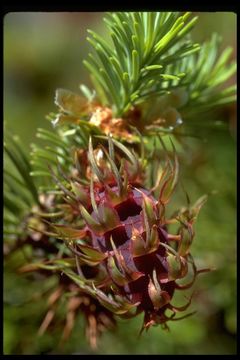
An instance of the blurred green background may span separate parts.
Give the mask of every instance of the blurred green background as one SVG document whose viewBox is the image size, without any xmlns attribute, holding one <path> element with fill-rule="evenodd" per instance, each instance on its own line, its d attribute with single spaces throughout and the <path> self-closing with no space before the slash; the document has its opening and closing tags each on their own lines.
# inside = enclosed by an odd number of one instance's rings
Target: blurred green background
<svg viewBox="0 0 240 360">
<path fill-rule="evenodd" d="M 120 320 L 118 330 L 104 335 L 99 344 L 99 348 L 96 353 L 107 354 L 236 354 L 236 168 L 235 115 L 234 110 L 230 108 L 224 112 L 228 125 L 226 129 L 214 127 L 209 130 L 207 126 L 195 130 L 202 135 L 199 140 L 186 138 L 186 143 L 189 148 L 188 153 L 183 155 L 184 161 L 181 162 L 181 180 L 193 203 L 203 194 L 215 191 L 202 210 L 196 225 L 196 236 L 192 249 L 192 253 L 200 267 L 212 267 L 217 269 L 210 273 L 199 275 L 195 285 L 195 296 L 190 310 L 197 310 L 196 315 L 181 321 L 170 323 L 170 332 L 165 332 L 160 327 L 152 328 L 140 338 L 137 336 L 142 323 L 142 315 L 133 320 Z M 90 28 L 102 34 L 106 31 L 102 21 L 103 13 L 88 12 L 56 13 L 8 13 L 4 19 L 4 118 L 8 128 L 22 138 L 28 151 L 32 141 L 37 142 L 35 135 L 37 127 L 51 128 L 45 117 L 48 113 L 56 110 L 54 103 L 54 93 L 56 88 L 61 87 L 77 92 L 80 84 L 90 85 L 88 74 L 81 62 L 91 48 L 85 40 L 87 34 L 85 29 Z M 78 317 L 73 333 L 64 347 L 57 347 L 62 330 L 56 329 L 55 333 L 47 333 L 41 337 L 36 337 L 37 330 L 42 321 L 46 303 L 40 299 L 31 302 L 31 295 L 41 284 L 30 287 L 28 281 L 22 277 L 16 276 L 14 270 L 22 260 L 14 258 L 7 264 L 4 275 L 4 354 L 87 354 L 94 353 L 85 341 L 83 319 Z M 193 34 L 194 40 L 201 41 L 209 39 L 212 32 L 217 32 L 223 36 L 222 48 L 230 45 L 234 48 L 233 59 L 236 53 L 236 14 L 222 12 L 220 13 L 198 13 L 199 20 Z M 180 185 L 171 205 L 174 210 L 180 205 L 185 205 L 185 197 Z M 51 281 L 43 286 L 51 287 Z M 183 294 L 180 302 L 185 303 Z"/>
</svg>

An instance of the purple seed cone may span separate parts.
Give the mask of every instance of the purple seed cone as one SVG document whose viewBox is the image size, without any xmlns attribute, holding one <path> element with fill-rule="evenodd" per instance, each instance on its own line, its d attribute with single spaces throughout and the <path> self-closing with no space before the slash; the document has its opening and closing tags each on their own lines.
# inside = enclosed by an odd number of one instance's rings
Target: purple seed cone
<svg viewBox="0 0 240 360">
<path fill-rule="evenodd" d="M 73 227 L 68 225 L 65 218 L 61 223 L 50 225 L 56 231 L 56 237 L 63 239 L 73 254 L 76 260 L 75 269 L 63 269 L 63 272 L 77 284 L 81 290 L 95 298 L 103 306 L 114 314 L 127 318 L 143 312 L 144 318 L 143 329 L 158 323 L 165 325 L 168 320 L 177 320 L 175 316 L 177 312 L 183 311 L 190 305 L 191 297 L 184 306 L 178 307 L 171 304 L 175 291 L 189 288 L 193 283 L 196 276 L 200 271 L 196 269 L 193 259 L 190 253 L 190 247 L 194 236 L 193 223 L 204 201 L 199 201 L 193 208 L 180 211 L 178 215 L 171 219 L 165 219 L 165 209 L 176 186 L 178 175 L 178 164 L 176 153 L 173 163 L 168 159 L 154 188 L 158 188 L 159 195 L 155 198 L 153 194 L 153 189 L 147 190 L 144 184 L 146 176 L 146 170 L 136 156 L 120 143 L 109 137 L 108 142 L 109 148 L 108 152 L 103 148 L 94 151 L 90 139 L 88 159 L 91 166 L 85 170 L 90 183 L 89 186 L 76 179 L 70 181 L 72 191 L 66 190 L 66 199 L 70 196 L 71 200 L 62 204 L 64 210 L 68 206 L 74 210 L 74 221 L 83 224 L 79 227 Z M 168 229 L 171 222 L 178 222 L 179 226 L 177 234 L 170 234 Z M 193 280 L 184 285 L 177 282 L 187 276 L 190 270 Z M 166 315 L 166 309 L 173 311 L 171 316 Z"/>
</svg>

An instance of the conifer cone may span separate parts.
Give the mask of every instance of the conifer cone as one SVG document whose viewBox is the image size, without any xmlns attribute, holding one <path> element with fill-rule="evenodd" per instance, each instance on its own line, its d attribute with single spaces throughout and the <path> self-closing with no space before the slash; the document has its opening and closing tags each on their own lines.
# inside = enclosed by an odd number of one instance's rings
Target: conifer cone
<svg viewBox="0 0 240 360">
<path fill-rule="evenodd" d="M 131 317 L 143 312 L 144 316 L 143 329 L 158 323 L 166 325 L 167 320 L 176 320 L 175 316 L 177 312 L 183 311 L 190 305 L 191 297 L 183 307 L 177 307 L 171 304 L 175 291 L 188 288 L 193 284 L 196 275 L 203 270 L 197 270 L 190 252 L 190 247 L 194 237 L 193 223 L 200 208 L 204 202 L 205 198 L 200 199 L 192 209 L 181 211 L 175 219 L 167 220 L 165 216 L 165 209 L 176 186 L 178 177 L 178 160 L 175 152 L 174 161 L 168 159 L 154 188 L 160 189 L 158 198 L 153 197 L 153 189 L 144 188 L 144 180 L 146 176 L 146 169 L 143 161 L 138 160 L 135 154 L 109 135 L 108 140 L 108 152 L 103 145 L 94 150 L 90 138 L 88 155 L 89 165 L 84 169 L 90 184 L 82 185 L 80 179 L 70 180 L 71 191 L 60 185 L 69 200 L 61 205 L 66 211 L 68 220 L 71 208 L 74 212 L 71 226 L 67 225 L 66 218 L 55 224 L 49 224 L 52 230 L 56 232 L 56 237 L 63 239 L 76 258 L 76 269 L 62 269 L 63 273 L 69 277 L 86 293 L 97 299 L 99 303 L 114 314 L 125 317 Z M 171 221 L 178 221 L 180 225 L 177 235 L 169 234 L 168 225 Z M 193 280 L 185 285 L 179 285 L 178 280 L 186 277 L 190 271 L 193 275 Z M 172 316 L 166 316 L 166 309 L 172 310 Z M 83 224 L 77 228 L 72 226 L 74 222 Z"/>
</svg>

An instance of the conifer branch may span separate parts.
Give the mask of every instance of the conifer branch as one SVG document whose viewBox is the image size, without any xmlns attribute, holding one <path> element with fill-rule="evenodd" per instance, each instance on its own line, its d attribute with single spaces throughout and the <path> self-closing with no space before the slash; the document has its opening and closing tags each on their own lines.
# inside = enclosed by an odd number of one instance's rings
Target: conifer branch
<svg viewBox="0 0 240 360">
<path fill-rule="evenodd" d="M 122 116 L 129 110 L 131 106 L 146 101 L 150 97 L 158 95 L 166 94 L 173 85 L 177 86 L 181 78 L 185 76 L 185 73 L 177 71 L 168 71 L 168 67 L 179 59 L 194 53 L 199 50 L 199 45 L 191 42 L 191 40 L 186 40 L 186 36 L 191 30 L 196 22 L 197 16 L 189 20 L 190 13 L 183 14 L 166 12 L 120 12 L 118 13 L 108 13 L 104 20 L 109 30 L 113 44 L 111 45 L 92 30 L 88 30 L 90 35 L 87 39 L 93 47 L 97 56 L 89 55 L 88 60 L 84 60 L 84 64 L 90 72 L 102 104 L 106 105 L 112 108 L 115 116 Z"/>
</svg>

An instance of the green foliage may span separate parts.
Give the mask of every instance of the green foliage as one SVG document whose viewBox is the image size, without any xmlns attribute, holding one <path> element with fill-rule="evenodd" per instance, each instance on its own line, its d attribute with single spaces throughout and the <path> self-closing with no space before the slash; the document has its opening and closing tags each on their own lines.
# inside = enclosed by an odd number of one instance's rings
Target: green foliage
<svg viewBox="0 0 240 360">
<path fill-rule="evenodd" d="M 166 12 L 147 12 L 139 13 L 125 12 L 119 13 L 108 14 L 104 20 L 108 27 L 113 42 L 110 46 L 102 37 L 90 30 L 87 30 L 91 36 L 87 38 L 94 48 L 97 54 L 97 58 L 89 53 L 89 58 L 83 62 L 91 73 L 98 95 L 103 103 L 112 107 L 116 116 L 120 116 L 129 110 L 131 105 L 146 101 L 150 97 L 163 94 L 169 91 L 172 86 L 177 86 L 179 81 L 185 74 L 181 72 L 177 71 L 168 72 L 168 66 L 174 63 L 178 59 L 187 56 L 200 49 L 198 44 L 193 44 L 190 40 L 186 40 L 186 36 L 192 29 L 197 19 L 197 16 L 189 20 L 190 13 L 183 14 Z"/>
<path fill-rule="evenodd" d="M 236 85 L 232 85 L 222 89 L 220 86 L 225 84 L 228 79 L 236 72 L 236 62 L 232 61 L 229 65 L 228 63 L 233 50 L 230 46 L 222 51 L 222 53 L 219 52 L 219 47 L 221 39 L 219 35 L 213 34 L 211 39 L 203 44 L 199 52 L 183 60 L 180 65 L 181 70 L 186 73 L 186 90 L 188 94 L 188 98 L 187 103 L 183 106 L 182 110 L 186 118 L 198 116 L 207 111 L 236 101 Z"/>
<path fill-rule="evenodd" d="M 40 139 L 44 141 L 42 146 L 32 145 L 31 161 L 33 169 L 30 173 L 32 177 L 38 177 L 40 184 L 39 191 L 54 190 L 52 179 L 52 172 L 56 172 L 63 171 L 68 172 L 72 166 L 72 162 L 74 161 L 74 150 L 83 148 L 87 146 L 87 135 L 85 129 L 79 129 L 71 125 L 66 126 L 58 129 L 54 132 L 42 128 L 38 128 L 36 136 Z"/>
<path fill-rule="evenodd" d="M 133 106 L 140 104 L 152 103 L 152 98 L 156 102 L 156 98 L 162 99 L 163 95 L 174 94 L 176 89 L 180 89 L 185 100 L 180 101 L 180 107 L 188 117 L 215 107 L 235 101 L 236 86 L 232 86 L 218 90 L 218 86 L 225 83 L 234 73 L 236 69 L 236 63 L 227 64 L 232 51 L 230 47 L 226 48 L 220 56 L 219 51 L 220 37 L 214 33 L 211 40 L 201 45 L 191 42 L 190 33 L 197 20 L 197 16 L 189 20 L 190 13 L 183 14 L 164 12 L 153 12 L 135 13 L 130 12 L 108 14 L 104 20 L 109 30 L 113 42 L 111 45 L 95 32 L 88 30 L 90 35 L 87 39 L 95 49 L 96 57 L 90 53 L 88 59 L 83 62 L 92 75 L 92 80 L 102 104 L 110 106 L 116 116 L 122 116 Z"/>
<path fill-rule="evenodd" d="M 37 204 L 39 203 L 37 188 L 30 174 L 31 170 L 31 166 L 28 158 L 23 148 L 23 145 L 18 137 L 9 135 L 5 137 L 5 142 L 4 147 L 5 151 L 4 172 L 4 234 L 7 239 L 16 239 L 25 235 L 26 231 L 24 217 L 29 214 L 31 208 L 34 203 Z"/>
</svg>

